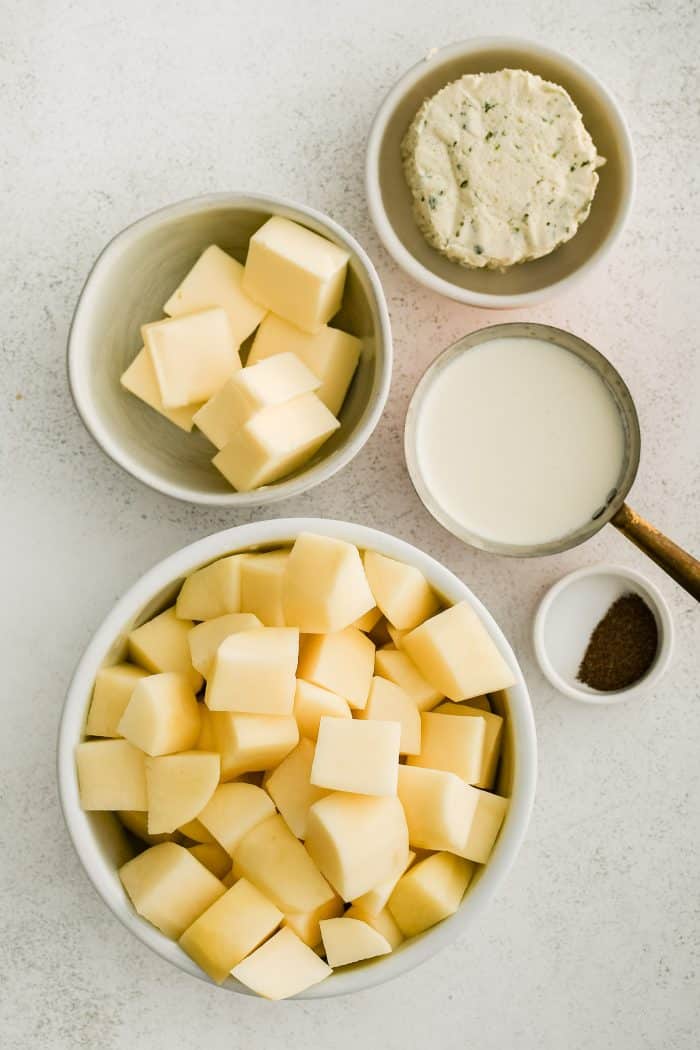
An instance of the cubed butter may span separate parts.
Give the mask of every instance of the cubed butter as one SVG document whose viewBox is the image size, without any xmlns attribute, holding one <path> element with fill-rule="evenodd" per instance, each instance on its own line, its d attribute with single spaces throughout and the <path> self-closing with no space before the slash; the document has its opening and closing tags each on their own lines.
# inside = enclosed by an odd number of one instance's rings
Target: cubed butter
<svg viewBox="0 0 700 1050">
<path fill-rule="evenodd" d="M 393 682 L 411 697 L 419 711 L 429 710 L 433 708 L 444 698 L 444 694 L 434 687 L 421 675 L 413 661 L 404 653 L 396 649 L 388 649 L 384 648 L 376 650 L 375 659 L 375 674 Z"/>
<path fill-rule="evenodd" d="M 188 751 L 177 754 L 145 758 L 148 810 L 148 829 L 150 834 L 172 831 L 196 817 L 211 797 L 219 781 L 220 760 L 217 753 L 198 751 Z"/>
<path fill-rule="evenodd" d="M 411 630 L 436 613 L 439 607 L 438 599 L 423 574 L 416 568 L 368 549 L 364 554 L 363 563 L 369 584 L 378 606 L 392 626 L 400 630 Z"/>
<path fill-rule="evenodd" d="M 333 972 L 331 968 L 289 928 L 283 928 L 233 969 L 231 975 L 258 994 L 270 1000 L 281 1000 L 297 994 L 318 983 Z"/>
<path fill-rule="evenodd" d="M 484 736 L 481 766 L 478 778 L 469 782 L 480 788 L 490 790 L 493 786 L 500 753 L 500 747 L 503 729 L 503 718 L 497 714 L 491 712 L 489 708 L 477 708 L 473 706 L 473 699 L 467 702 L 457 703 L 447 701 L 441 704 L 436 708 L 434 713 L 461 717 L 481 718 L 484 724 Z"/>
<path fill-rule="evenodd" d="M 221 757 L 221 780 L 229 781 L 245 773 L 274 768 L 298 744 L 299 736 L 296 720 L 290 716 L 255 715 L 230 712 L 212 712 L 211 716 L 217 750 Z"/>
<path fill-rule="evenodd" d="M 205 402 L 213 396 L 233 373 L 241 368 L 238 346 L 234 343 L 226 312 L 219 307 L 143 325 L 141 330 L 142 338 L 154 369 L 163 405 L 169 409 Z"/>
<path fill-rule="evenodd" d="M 289 928 L 306 944 L 312 948 L 317 948 L 322 942 L 320 926 L 320 920 L 338 917 L 344 913 L 344 903 L 340 897 L 334 893 L 333 898 L 329 901 L 311 911 L 303 913 L 290 913 L 285 916 L 282 925 Z"/>
<path fill-rule="evenodd" d="M 400 726 L 400 734 L 399 753 L 407 755 L 418 755 L 421 751 L 421 716 L 414 702 L 402 689 L 391 682 L 380 677 L 373 677 L 368 700 L 363 711 L 358 712 L 357 717 L 363 719 L 398 722 Z"/>
<path fill-rule="evenodd" d="M 202 677 L 192 666 L 188 638 L 189 632 L 194 625 L 192 621 L 177 618 L 175 607 L 171 607 L 147 622 L 131 631 L 128 636 L 128 646 L 130 659 L 152 673 L 160 673 L 170 671 L 182 672 L 188 675 L 194 689 L 198 691 L 202 684 Z"/>
<path fill-rule="evenodd" d="M 193 666 L 207 679 L 210 677 L 214 659 L 219 646 L 227 637 L 238 632 L 263 627 L 261 621 L 254 615 L 247 613 L 229 613 L 198 624 L 190 630 L 188 638 L 192 662 Z"/>
<path fill-rule="evenodd" d="M 139 680 L 147 676 L 147 671 L 128 663 L 121 663 L 110 667 L 102 668 L 96 676 L 92 699 L 85 730 L 86 735 L 113 738 L 119 737 L 118 724 L 128 704 L 134 689 Z"/>
<path fill-rule="evenodd" d="M 359 919 L 369 925 L 384 937 L 394 950 L 403 942 L 404 937 L 390 911 L 386 908 L 374 915 L 353 904 L 345 913 L 345 917 Z"/>
<path fill-rule="evenodd" d="M 299 631 L 295 628 L 262 627 L 231 635 L 222 642 L 217 650 L 210 679 L 207 684 L 205 701 L 210 710 L 267 715 L 291 715 L 293 710 L 299 647 Z"/>
<path fill-rule="evenodd" d="M 333 968 L 391 953 L 392 949 L 390 943 L 370 925 L 363 921 L 355 918 L 340 917 L 321 921 L 320 926 L 323 944 L 328 964 Z"/>
<path fill-rule="evenodd" d="M 162 755 L 194 748 L 198 741 L 200 730 L 200 714 L 195 694 L 188 676 L 180 672 L 165 672 L 160 674 L 148 676 L 137 683 L 127 707 L 119 723 L 119 734 L 150 756 Z"/>
<path fill-rule="evenodd" d="M 75 752 L 81 805 L 84 810 L 146 810 L 148 806 L 146 789 L 145 754 L 125 740 L 113 739 L 85 741 L 77 745 Z"/>
<path fill-rule="evenodd" d="M 130 365 L 121 376 L 120 381 L 122 386 L 141 400 L 146 404 L 185 432 L 191 432 L 195 414 L 201 407 L 199 403 L 172 408 L 166 408 L 163 403 L 154 367 L 150 355 L 143 346 Z"/>
<path fill-rule="evenodd" d="M 349 704 L 344 698 L 333 692 L 317 686 L 302 679 L 297 679 L 294 706 L 294 716 L 297 722 L 301 736 L 315 741 L 317 739 L 320 721 L 323 716 L 351 719 L 352 715 Z"/>
<path fill-rule="evenodd" d="M 188 851 L 201 863 L 218 878 L 223 880 L 230 870 L 232 863 L 231 858 L 222 847 L 215 843 L 197 843 L 193 846 L 188 847 Z"/>
<path fill-rule="evenodd" d="M 353 902 L 354 906 L 371 915 L 376 915 L 384 909 L 398 881 L 404 873 L 416 859 L 416 853 L 409 849 L 407 861 L 402 856 L 396 866 L 389 876 L 371 890 L 359 897 Z"/>
<path fill-rule="evenodd" d="M 409 755 L 407 765 L 452 772 L 469 784 L 475 784 L 481 777 L 485 735 L 485 719 L 477 715 L 473 718 L 462 718 L 434 712 L 422 712 L 421 717 L 421 753 Z"/>
<path fill-rule="evenodd" d="M 389 796 L 396 795 L 401 725 L 394 721 L 343 719 L 325 716 L 321 718 L 311 773 L 311 784 L 331 790 L 368 795 Z"/>
<path fill-rule="evenodd" d="M 241 607 L 244 611 L 256 615 L 264 626 L 275 627 L 285 626 L 283 597 L 286 568 L 290 551 L 278 550 L 265 553 L 248 555 L 241 568 Z"/>
<path fill-rule="evenodd" d="M 456 774 L 444 771 L 405 765 L 399 767 L 398 786 L 398 797 L 403 807 L 408 827 L 408 834 L 411 847 L 433 850 L 447 850 L 457 853 L 463 848 L 472 820 L 477 801 L 466 792 L 467 786 Z"/>
<path fill-rule="evenodd" d="M 258 786 L 242 782 L 220 784 L 199 814 L 199 820 L 221 846 L 232 856 L 242 838 L 254 827 L 275 813 L 275 806 L 266 791 Z"/>
<path fill-rule="evenodd" d="M 455 851 L 461 856 L 483 865 L 489 858 L 506 814 L 508 806 L 508 799 L 498 795 L 469 786 L 466 791 L 471 804 L 473 800 L 474 809 L 473 816 L 467 833 L 460 848 Z"/>
<path fill-rule="evenodd" d="M 375 603 L 366 578 L 359 553 L 356 546 L 335 538 L 302 532 L 297 538 L 290 554 L 286 574 L 284 598 L 285 616 L 288 623 L 296 624 L 303 633 L 338 632 L 352 625 L 354 621 L 374 607 Z"/>
<path fill-rule="evenodd" d="M 179 593 L 175 608 L 178 618 L 196 621 L 211 620 L 227 614 L 240 612 L 240 574 L 245 555 L 231 555 L 219 559 L 190 574 L 185 580 Z"/>
<path fill-rule="evenodd" d="M 389 900 L 388 907 L 405 937 L 415 936 L 451 915 L 458 909 L 474 870 L 473 864 L 448 852 L 439 852 L 417 863 L 400 879 Z"/>
<path fill-rule="evenodd" d="M 243 280 L 243 289 L 253 300 L 307 332 L 315 333 L 337 313 L 342 303 L 349 253 L 318 234 L 286 218 L 273 215 L 250 239 Z"/>
<path fill-rule="evenodd" d="M 314 754 L 314 744 L 310 739 L 302 738 L 297 745 L 268 776 L 264 782 L 265 788 L 287 824 L 296 837 L 303 840 L 306 836 L 306 826 L 309 809 L 317 801 L 328 793 L 326 789 L 317 787 L 311 784 L 310 777 Z"/>
<path fill-rule="evenodd" d="M 323 634 L 306 634 L 301 638 L 298 673 L 300 678 L 340 695 L 355 709 L 363 709 L 367 702 L 374 668 L 375 650 L 373 642 L 362 632 L 354 627 L 348 627 L 341 631 Z"/>
</svg>

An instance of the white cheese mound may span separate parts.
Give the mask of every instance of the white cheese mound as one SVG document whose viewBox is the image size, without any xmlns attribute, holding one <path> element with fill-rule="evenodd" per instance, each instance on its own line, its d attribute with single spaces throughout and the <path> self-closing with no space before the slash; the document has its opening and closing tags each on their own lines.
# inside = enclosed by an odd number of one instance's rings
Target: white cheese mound
<svg viewBox="0 0 700 1050">
<path fill-rule="evenodd" d="M 499 269 L 547 255 L 575 235 L 580 224 L 587 219 L 599 179 L 596 171 L 603 163 L 572 99 L 562 87 L 523 70 L 506 69 L 498 72 L 464 76 L 449 84 L 422 105 L 402 142 L 403 169 L 413 196 L 416 222 L 428 242 L 443 254 L 466 267 Z"/>
</svg>

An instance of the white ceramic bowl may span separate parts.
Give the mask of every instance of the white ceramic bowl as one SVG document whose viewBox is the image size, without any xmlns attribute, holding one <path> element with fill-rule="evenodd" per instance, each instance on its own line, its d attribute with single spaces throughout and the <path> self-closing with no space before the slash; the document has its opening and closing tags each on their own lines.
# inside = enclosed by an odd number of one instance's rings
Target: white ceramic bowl
<svg viewBox="0 0 700 1050">
<path fill-rule="evenodd" d="M 341 970 L 302 996 L 309 999 L 353 992 L 386 981 L 417 965 L 464 932 L 471 920 L 482 910 L 514 862 L 528 826 L 535 791 L 537 756 L 534 720 L 526 685 L 510 646 L 492 617 L 464 583 L 432 558 L 409 544 L 376 530 L 349 523 L 317 519 L 279 519 L 250 524 L 220 532 L 180 550 L 149 570 L 119 601 L 97 631 L 79 663 L 65 701 L 58 738 L 58 777 L 60 798 L 69 833 L 86 872 L 103 900 L 117 917 L 141 941 L 183 971 L 205 980 L 206 976 L 177 945 L 136 914 L 122 889 L 116 868 L 131 855 L 131 847 L 112 814 L 83 812 L 80 805 L 73 749 L 82 738 L 95 675 L 101 666 L 124 658 L 127 632 L 172 602 L 184 576 L 212 560 L 232 552 L 292 542 L 300 531 L 311 531 L 343 539 L 417 566 L 449 602 L 466 600 L 475 608 L 496 645 L 515 673 L 516 684 L 496 700 L 508 715 L 498 790 L 512 798 L 507 816 L 490 860 L 473 881 L 457 913 L 425 933 L 406 942 L 390 956 Z M 224 987 L 245 992 L 242 986 L 229 977 Z"/>
<path fill-rule="evenodd" d="M 469 39 L 431 52 L 400 79 L 385 98 L 375 118 L 368 141 L 366 164 L 366 181 L 369 209 L 380 237 L 397 263 L 414 279 L 434 291 L 466 304 L 484 308 L 511 308 L 531 306 L 566 290 L 603 259 L 623 230 L 634 199 L 635 163 L 630 135 L 623 115 L 612 95 L 590 70 L 567 56 L 529 41 L 506 36 Z M 411 195 L 404 178 L 400 154 L 400 142 L 423 101 L 448 83 L 467 73 L 492 72 L 508 67 L 524 69 L 564 86 L 578 107 L 600 154 L 606 158 L 590 215 L 573 238 L 546 257 L 512 267 L 505 271 L 467 269 L 441 255 L 427 243 L 414 221 Z"/>
<path fill-rule="evenodd" d="M 533 638 L 536 657 L 544 675 L 556 689 L 572 699 L 596 705 L 615 703 L 633 698 L 652 689 L 667 670 L 673 654 L 674 638 L 673 624 L 667 603 L 658 588 L 640 572 L 621 566 L 602 564 L 580 569 L 566 575 L 547 591 L 538 608 L 533 625 Z M 640 595 L 655 616 L 658 633 L 658 649 L 653 663 L 642 679 L 628 687 L 615 692 L 600 692 L 578 680 L 576 675 L 592 632 L 610 607 L 619 597 L 630 593 Z"/>
<path fill-rule="evenodd" d="M 89 432 L 113 460 L 146 485 L 171 496 L 196 503 L 237 508 L 260 505 L 299 495 L 335 474 L 357 454 L 376 427 L 388 395 L 391 377 L 392 349 L 389 315 L 381 285 L 370 259 L 352 236 L 330 218 L 310 208 L 281 199 L 241 193 L 225 193 L 185 200 L 150 214 L 123 230 L 105 247 L 92 268 L 78 301 L 68 341 L 68 377 L 75 404 Z M 361 360 L 340 414 L 341 427 L 306 466 L 288 478 L 249 493 L 236 493 L 211 463 L 215 450 L 196 428 L 187 435 L 121 387 L 118 378 L 141 347 L 140 328 L 143 323 L 162 317 L 162 306 L 202 252 L 212 242 L 244 262 L 250 236 L 274 213 L 297 221 L 346 249 L 351 254 L 343 307 L 332 323 L 363 339 Z"/>
</svg>

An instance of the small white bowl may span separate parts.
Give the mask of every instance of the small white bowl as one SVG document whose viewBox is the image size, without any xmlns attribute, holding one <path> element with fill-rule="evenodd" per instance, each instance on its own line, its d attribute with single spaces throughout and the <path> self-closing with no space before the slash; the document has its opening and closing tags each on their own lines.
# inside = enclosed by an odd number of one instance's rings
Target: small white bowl
<svg viewBox="0 0 700 1050">
<path fill-rule="evenodd" d="M 463 934 L 471 921 L 482 911 L 514 863 L 527 829 L 535 794 L 537 753 L 534 719 L 527 688 L 512 649 L 490 614 L 464 583 L 434 559 L 409 544 L 377 530 L 349 523 L 318 519 L 278 519 L 249 524 L 218 533 L 187 546 L 152 568 L 121 598 L 94 635 L 78 665 L 64 704 L 58 739 L 58 782 L 60 799 L 69 834 L 88 877 L 110 910 L 138 939 L 180 970 L 204 980 L 209 979 L 179 947 L 135 912 L 120 883 L 117 869 L 133 852 L 122 829 L 111 813 L 91 813 L 81 810 L 74 754 L 76 745 L 82 739 L 95 676 L 99 668 L 124 658 L 128 631 L 173 602 L 184 576 L 214 559 L 233 552 L 291 543 L 301 531 L 310 531 L 345 540 L 417 566 L 447 602 L 467 601 L 475 609 L 497 648 L 513 670 L 517 684 L 496 697 L 496 705 L 507 715 L 503 754 L 497 790 L 511 798 L 507 816 L 489 861 L 476 875 L 457 913 L 419 936 L 406 941 L 390 956 L 336 971 L 327 980 L 305 992 L 301 998 L 318 998 L 349 993 L 381 983 L 414 967 Z M 223 987 L 245 993 L 246 989 L 231 977 Z"/>
<path fill-rule="evenodd" d="M 366 184 L 369 210 L 382 241 L 394 260 L 420 284 L 457 301 L 480 308 L 514 308 L 532 306 L 566 290 L 603 259 L 623 230 L 633 202 L 635 183 L 635 160 L 626 120 L 612 95 L 591 71 L 567 56 L 527 40 L 509 37 L 484 37 L 461 42 L 431 52 L 405 74 L 390 91 L 377 112 L 368 140 L 366 163 Z M 509 268 L 506 272 L 465 268 L 441 255 L 428 244 L 415 223 L 411 194 L 405 181 L 400 153 L 402 138 L 424 100 L 466 73 L 494 72 L 504 68 L 521 68 L 564 86 L 580 110 L 599 153 L 606 158 L 589 217 L 571 240 L 543 258 Z"/>
<path fill-rule="evenodd" d="M 68 341 L 68 378 L 74 402 L 85 425 L 102 449 L 120 466 L 152 488 L 185 501 L 236 508 L 262 505 L 299 495 L 334 475 L 360 451 L 379 421 L 390 388 L 392 357 L 390 321 L 384 295 L 373 264 L 356 240 L 332 219 L 306 206 L 255 194 L 223 193 L 186 200 L 156 211 L 123 230 L 105 247 L 92 268 L 78 301 Z M 249 238 L 272 215 L 281 215 L 305 225 L 351 253 L 343 307 L 332 323 L 363 339 L 361 360 L 340 414 L 341 427 L 304 468 L 287 478 L 249 493 L 236 493 L 210 462 L 216 451 L 196 428 L 187 435 L 121 387 L 119 377 L 141 347 L 140 325 L 161 318 L 163 304 L 207 246 L 214 243 L 244 262 Z"/>
<path fill-rule="evenodd" d="M 669 667 L 674 647 L 674 630 L 669 608 L 662 594 L 653 583 L 637 571 L 619 566 L 603 564 L 577 570 L 565 576 L 547 591 L 538 608 L 533 625 L 534 648 L 539 665 L 544 675 L 556 689 L 570 698 L 592 704 L 618 703 L 651 690 Z M 620 597 L 629 593 L 640 595 L 655 616 L 658 633 L 658 648 L 654 662 L 646 674 L 637 682 L 619 691 L 603 692 L 594 689 L 577 679 L 577 672 L 593 631 L 610 607 Z"/>
</svg>

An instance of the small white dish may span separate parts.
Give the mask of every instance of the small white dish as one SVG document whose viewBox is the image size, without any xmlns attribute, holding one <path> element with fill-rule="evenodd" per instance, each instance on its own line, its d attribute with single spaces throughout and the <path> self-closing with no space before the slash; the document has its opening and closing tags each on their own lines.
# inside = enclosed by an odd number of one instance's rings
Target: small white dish
<svg viewBox="0 0 700 1050">
<path fill-rule="evenodd" d="M 536 656 L 543 674 L 558 691 L 573 699 L 592 704 L 617 703 L 649 691 L 668 669 L 674 646 L 674 630 L 669 608 L 662 594 L 654 584 L 639 572 L 620 566 L 603 564 L 580 569 L 565 576 L 547 591 L 539 606 L 534 620 L 533 637 Z M 647 673 L 635 683 L 618 691 L 604 692 L 596 690 L 577 679 L 578 670 L 593 631 L 613 603 L 622 596 L 629 593 L 640 595 L 655 616 L 658 632 L 658 647 L 655 659 Z"/>
</svg>

